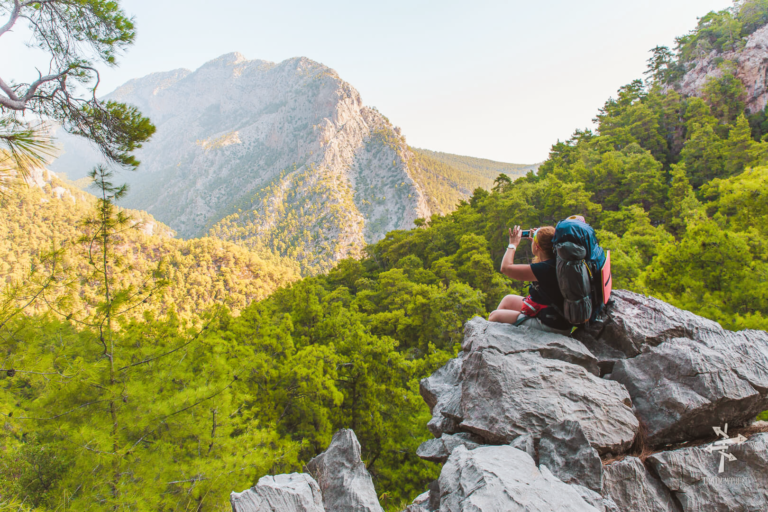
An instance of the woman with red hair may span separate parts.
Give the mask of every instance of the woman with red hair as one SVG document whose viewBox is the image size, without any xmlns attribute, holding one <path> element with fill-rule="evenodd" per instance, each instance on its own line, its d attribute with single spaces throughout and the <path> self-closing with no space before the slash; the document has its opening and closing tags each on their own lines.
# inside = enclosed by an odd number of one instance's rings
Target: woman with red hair
<svg viewBox="0 0 768 512">
<path fill-rule="evenodd" d="M 515 251 L 522 239 L 522 231 L 520 225 L 509 230 L 509 244 L 501 265 L 501 272 L 508 277 L 520 281 L 531 282 L 528 296 L 508 295 L 504 297 L 496 310 L 490 313 L 489 321 L 507 323 L 517 325 L 525 324 L 535 329 L 569 335 L 573 327 L 558 311 L 562 311 L 564 300 L 559 287 L 557 276 L 556 260 L 553 243 L 555 228 L 549 225 L 535 230 L 530 238 L 532 242 L 532 250 L 535 257 L 533 264 L 514 264 Z"/>
</svg>

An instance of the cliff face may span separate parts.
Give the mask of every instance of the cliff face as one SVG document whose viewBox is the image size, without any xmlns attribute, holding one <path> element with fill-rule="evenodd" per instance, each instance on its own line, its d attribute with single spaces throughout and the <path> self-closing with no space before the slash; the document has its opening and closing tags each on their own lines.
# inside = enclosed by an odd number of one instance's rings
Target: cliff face
<svg viewBox="0 0 768 512">
<path fill-rule="evenodd" d="M 768 100 L 768 89 L 766 84 L 768 73 L 768 25 L 756 31 L 749 36 L 743 49 L 737 51 L 719 52 L 715 50 L 705 57 L 696 61 L 695 66 L 686 73 L 678 85 L 680 92 L 685 95 L 699 96 L 709 77 L 720 77 L 723 71 L 720 65 L 724 60 L 735 62 L 737 66 L 736 74 L 747 90 L 746 107 L 751 114 L 764 109 Z"/>
<path fill-rule="evenodd" d="M 305 58 L 294 58 L 278 64 L 246 58 L 234 52 L 209 62 L 196 71 L 178 70 L 132 80 L 107 97 L 138 106 L 158 126 L 156 136 L 137 154 L 143 165 L 139 172 L 124 176 L 132 188 L 124 205 L 146 210 L 187 238 L 209 234 L 250 247 L 264 246 L 319 269 L 341 258 L 358 255 L 364 244 L 379 240 L 388 230 L 412 228 L 414 219 L 431 215 L 423 189 L 415 180 L 410 168 L 413 156 L 399 132 L 377 110 L 365 107 L 358 92 L 329 68 Z M 80 177 L 68 170 L 71 178 Z"/>
</svg>

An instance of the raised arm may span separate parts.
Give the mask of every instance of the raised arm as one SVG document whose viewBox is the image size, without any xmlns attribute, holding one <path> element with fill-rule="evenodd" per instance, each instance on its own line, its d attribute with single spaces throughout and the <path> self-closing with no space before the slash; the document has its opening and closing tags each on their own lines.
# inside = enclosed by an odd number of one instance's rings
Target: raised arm
<svg viewBox="0 0 768 512">
<path fill-rule="evenodd" d="M 526 264 L 514 264 L 514 256 L 517 248 L 522 238 L 522 231 L 520 225 L 513 228 L 509 229 L 509 246 L 503 257 L 500 272 L 506 276 L 519 281 L 523 281 L 532 282 L 537 280 L 530 266 Z"/>
</svg>

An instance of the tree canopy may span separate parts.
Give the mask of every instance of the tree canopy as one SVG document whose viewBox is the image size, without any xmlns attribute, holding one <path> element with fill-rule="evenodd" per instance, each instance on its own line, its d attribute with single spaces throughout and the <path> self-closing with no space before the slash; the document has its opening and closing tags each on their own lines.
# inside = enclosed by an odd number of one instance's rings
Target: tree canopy
<svg viewBox="0 0 768 512">
<path fill-rule="evenodd" d="M 98 97 L 99 76 L 98 65 L 115 66 L 118 56 L 135 41 L 135 21 L 125 14 L 116 0 L 1 0 L 0 13 L 7 17 L 0 29 L 0 38 L 21 23 L 26 23 L 31 33 L 32 44 L 50 56 L 49 69 L 31 82 L 16 82 L 0 76 L 0 142 L 5 146 L 17 169 L 25 173 L 31 163 L 42 162 L 50 148 L 50 142 L 39 130 L 31 129 L 23 116 L 31 114 L 41 119 L 59 122 L 68 132 L 87 138 L 95 144 L 108 161 L 129 168 L 136 168 L 140 163 L 131 153 L 152 135 L 156 128 L 134 107 L 112 101 L 101 101 Z"/>
</svg>

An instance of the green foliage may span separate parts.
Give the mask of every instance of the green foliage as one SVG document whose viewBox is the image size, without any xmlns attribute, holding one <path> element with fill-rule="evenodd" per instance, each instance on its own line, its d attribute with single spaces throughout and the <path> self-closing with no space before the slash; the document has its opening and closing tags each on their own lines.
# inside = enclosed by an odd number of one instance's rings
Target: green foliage
<svg viewBox="0 0 768 512">
<path fill-rule="evenodd" d="M 586 200 L 594 204 L 588 217 L 598 228 L 603 245 L 612 250 L 615 285 L 658 296 L 679 306 L 714 319 L 731 328 L 766 328 L 768 272 L 765 238 L 766 216 L 764 186 L 766 179 L 764 166 L 768 143 L 755 139 L 748 120 L 743 114 L 743 86 L 726 71 L 720 78 L 709 82 L 704 99 L 679 97 L 674 91 L 664 92 L 653 86 L 648 90 L 637 81 L 621 89 L 616 100 L 609 100 L 598 116 L 598 133 L 577 132 L 570 141 L 554 145 L 549 160 L 542 165 L 538 177 L 531 176 L 500 191 L 500 196 L 522 194 L 525 188 L 554 178 L 587 191 Z M 514 205 L 518 215 L 531 201 L 527 201 Z M 641 118 L 650 120 L 640 131 L 636 120 Z"/>
<path fill-rule="evenodd" d="M 717 12 L 713 11 L 700 18 L 696 28 L 686 35 L 676 38 L 675 52 L 664 46 L 658 46 L 651 50 L 652 56 L 648 61 L 648 69 L 645 74 L 649 76 L 650 81 L 660 84 L 672 85 L 678 82 L 686 72 L 694 66 L 694 61 L 707 57 L 714 51 L 720 54 L 743 49 L 746 43 L 747 37 L 768 22 L 768 0 L 734 0 L 733 6 Z"/>
<path fill-rule="evenodd" d="M 8 16 L 0 30 L 0 37 L 10 30 L 22 19 L 28 21 L 31 32 L 31 44 L 50 57 L 50 73 L 28 84 L 9 81 L 10 87 L 5 82 L 0 99 L 0 124 L 17 128 L 10 133 L 0 134 L 0 141 L 15 153 L 21 152 L 21 158 L 16 159 L 17 166 L 24 172 L 26 159 L 37 160 L 39 147 L 21 144 L 15 138 L 30 139 L 24 134 L 30 131 L 29 127 L 18 126 L 25 116 L 32 114 L 59 122 L 70 133 L 85 137 L 94 143 L 109 161 L 134 170 L 140 164 L 131 153 L 151 137 L 156 128 L 134 107 L 111 101 L 102 103 L 98 98 L 99 73 L 96 68 L 99 63 L 109 66 L 117 65 L 117 56 L 134 43 L 136 32 L 134 21 L 123 12 L 118 2 L 107 0 L 50 0 L 43 2 L 0 2 L 0 13 Z M 50 147 L 38 133 L 36 144 L 47 151 Z"/>
<path fill-rule="evenodd" d="M 68 303 L 74 319 L 85 320 L 99 285 L 97 281 L 86 279 L 93 268 L 83 256 L 84 245 L 76 243 L 83 234 L 79 227 L 84 219 L 92 215 L 96 199 L 48 173 L 42 173 L 42 186 L 16 187 L 0 198 L 3 216 L 0 222 L 0 282 L 6 287 L 3 300 L 10 301 L 4 311 L 32 302 L 27 311 L 41 313 Z M 126 210 L 125 214 L 130 216 L 138 226 L 121 234 L 124 240 L 118 252 L 127 265 L 120 284 L 140 289 L 153 269 L 161 265 L 165 280 L 170 281 L 170 286 L 153 295 L 153 300 L 132 310 L 131 314 L 139 319 L 145 310 L 152 310 L 164 315 L 174 310 L 183 319 L 192 319 L 214 304 L 224 303 L 235 311 L 241 310 L 254 300 L 263 299 L 278 287 L 297 279 L 299 275 L 297 263 L 277 257 L 266 251 L 258 252 L 248 250 L 225 241 L 209 238 L 179 240 L 172 237 L 172 231 L 144 212 Z"/>
<path fill-rule="evenodd" d="M 553 224 L 571 214 L 582 214 L 597 228 L 601 244 L 612 252 L 615 286 L 653 295 L 734 329 L 768 329 L 768 166 L 764 166 L 767 144 L 743 115 L 743 92 L 724 71 L 720 81 L 710 82 L 704 99 L 688 97 L 637 81 L 626 86 L 597 113 L 597 131 L 577 131 L 570 140 L 556 143 L 538 173 L 512 180 L 506 174 L 494 175 L 451 213 L 418 220 L 416 229 L 390 232 L 358 259 L 344 259 L 326 273 L 285 286 L 295 275 L 264 251 L 264 259 L 226 242 L 209 239 L 187 241 L 117 229 L 121 212 L 48 177 L 43 187 L 11 192 L 2 201 L 4 221 L 0 223 L 0 270 L 10 287 L 0 334 L 0 499 L 39 509 L 223 510 L 230 490 L 245 490 L 265 474 L 295 471 L 327 446 L 336 428 L 353 428 L 361 442 L 363 458 L 387 509 L 398 510 L 437 476 L 440 467 L 415 457 L 416 446 L 431 436 L 425 426 L 431 414 L 418 393 L 418 382 L 456 354 L 466 320 L 490 312 L 505 294 L 526 291 L 497 272 L 512 224 L 532 227 Z M 292 175 L 285 202 L 273 204 L 290 212 L 289 221 L 270 234 L 268 249 L 278 252 L 333 240 L 325 233 L 304 233 L 302 220 L 326 215 L 329 231 L 344 223 L 344 204 L 323 207 L 287 197 L 295 187 L 322 187 L 302 173 Z M 728 46 L 724 23 L 715 15 L 701 25 L 700 41 Z M 158 267 L 169 288 L 145 304 L 142 285 Z M 216 226 L 218 236 L 248 239 L 252 236 L 234 217 Z M 462 168 L 434 166 L 433 178 L 447 187 Z M 762 2 L 744 2 L 735 21 L 760 18 Z M 677 72 L 664 50 L 657 51 L 657 72 Z M 84 235 L 109 256 L 94 265 Z M 107 339 L 99 329 L 109 311 L 117 311 Z M 115 307 L 133 296 L 142 299 L 133 311 Z M 531 261 L 530 247 L 523 243 L 516 256 L 519 262 Z M 16 314 L 28 299 L 35 299 L 25 315 Z M 155 222 L 139 212 L 129 212 L 137 221 Z M 374 150 L 384 151 L 389 140 L 384 135 Z M 108 299 L 104 282 L 119 294 Z M 32 266 L 37 273 L 22 286 Z"/>
<path fill-rule="evenodd" d="M 716 12 L 712 11 L 700 19 L 696 28 L 687 35 L 677 38 L 677 51 L 681 61 L 685 62 L 706 55 L 713 50 L 722 51 L 739 50 L 743 45 L 746 37 L 768 22 L 768 2 L 764 0 L 736 0 L 732 7 Z"/>
<path fill-rule="evenodd" d="M 42 166 L 54 153 L 53 141 L 44 132 L 40 127 L 31 127 L 11 117 L 0 117 L 0 184 L 4 189 L 10 185 L 18 184 L 20 177 L 22 181 L 28 181 L 34 168 Z M 5 193 L 0 190 L 0 194 Z"/>
<path fill-rule="evenodd" d="M 722 124 L 733 124 L 737 117 L 743 115 L 745 106 L 746 92 L 743 84 L 735 75 L 733 66 L 728 66 L 720 65 L 723 70 L 721 77 L 710 77 L 702 90 L 702 97 L 710 107 L 712 113 Z"/>
</svg>

